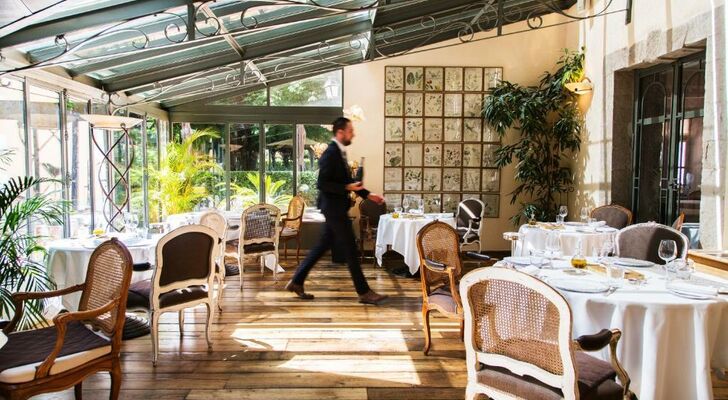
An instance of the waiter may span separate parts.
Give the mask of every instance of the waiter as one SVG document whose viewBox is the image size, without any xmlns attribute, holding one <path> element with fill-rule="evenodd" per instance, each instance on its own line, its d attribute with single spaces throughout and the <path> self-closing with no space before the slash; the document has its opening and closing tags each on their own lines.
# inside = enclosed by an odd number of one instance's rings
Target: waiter
<svg viewBox="0 0 728 400">
<path fill-rule="evenodd" d="M 286 286 L 286 290 L 295 293 L 299 298 L 308 300 L 313 299 L 313 295 L 304 291 L 304 283 L 308 273 L 325 252 L 335 245 L 340 247 L 346 255 L 346 260 L 360 303 L 377 304 L 388 297 L 378 294 L 370 289 L 361 268 L 359 253 L 348 211 L 351 205 L 349 192 L 353 191 L 359 196 L 381 204 L 385 201 L 382 197 L 365 189 L 360 182 L 355 182 L 352 177 L 346 156 L 346 147 L 351 144 L 355 131 L 349 118 L 340 117 L 333 122 L 334 138 L 320 158 L 317 185 L 319 191 L 318 204 L 325 218 L 323 233 L 318 244 L 310 250 L 307 256 L 298 267 L 292 279 Z"/>
</svg>

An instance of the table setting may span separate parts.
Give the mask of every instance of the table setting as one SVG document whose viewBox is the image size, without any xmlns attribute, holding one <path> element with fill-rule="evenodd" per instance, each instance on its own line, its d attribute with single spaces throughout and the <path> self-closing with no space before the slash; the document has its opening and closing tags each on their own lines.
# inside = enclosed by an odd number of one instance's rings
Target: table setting
<svg viewBox="0 0 728 400">
<path fill-rule="evenodd" d="M 433 221 L 438 220 L 455 227 L 456 221 L 453 213 L 424 213 L 424 202 L 421 198 L 417 209 L 409 209 L 405 203 L 402 207 L 395 207 L 393 212 L 381 216 L 378 225 L 375 250 L 375 255 L 378 265 L 382 266 L 382 258 L 388 249 L 393 250 L 402 255 L 411 274 L 416 274 L 419 268 L 419 257 L 416 245 L 416 235 L 424 226 Z"/>
<path fill-rule="evenodd" d="M 561 293 L 572 308 L 574 337 L 607 328 L 619 328 L 623 334 L 617 354 L 632 378 L 632 387 L 640 399 L 685 398 L 712 399 L 711 368 L 726 368 L 728 362 L 728 281 L 706 273 L 696 272 L 692 260 L 678 259 L 674 241 L 666 239 L 660 243 L 658 256 L 666 263 L 658 265 L 648 261 L 621 257 L 610 252 L 604 252 L 598 256 L 568 255 L 534 251 L 528 256 L 505 257 L 494 266 L 513 268 L 541 279 Z M 606 350 L 594 355 L 608 361 L 610 356 Z"/>
</svg>

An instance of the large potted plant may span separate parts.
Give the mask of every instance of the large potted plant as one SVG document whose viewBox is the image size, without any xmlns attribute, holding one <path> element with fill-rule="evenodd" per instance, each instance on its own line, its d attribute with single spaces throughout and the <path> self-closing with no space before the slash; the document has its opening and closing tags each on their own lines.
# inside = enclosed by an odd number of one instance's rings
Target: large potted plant
<svg viewBox="0 0 728 400">
<path fill-rule="evenodd" d="M 520 224 L 522 219 L 534 217 L 540 220 L 553 220 L 562 195 L 574 190 L 573 174 L 567 160 L 580 149 L 582 116 L 578 107 L 576 95 L 565 88 L 566 83 L 581 81 L 583 77 L 584 52 L 566 50 L 557 63 L 558 69 L 553 73 L 545 72 L 537 87 L 527 87 L 507 81 L 501 82 L 485 100 L 483 114 L 486 121 L 502 139 L 510 129 L 517 130 L 518 136 L 514 142 L 500 146 L 496 153 L 496 165 L 501 168 L 515 162 L 515 179 L 518 185 L 511 193 L 511 204 L 520 203 L 520 211 L 510 219 L 516 225 Z"/>
<path fill-rule="evenodd" d="M 32 177 L 19 176 L 10 179 L 0 186 L 0 320 L 11 317 L 15 312 L 11 297 L 12 293 L 28 291 L 49 291 L 55 289 L 55 285 L 48 275 L 44 262 L 47 250 L 39 243 L 40 237 L 30 233 L 29 222 L 62 225 L 64 207 L 63 203 L 43 194 L 29 195 L 30 189 L 51 180 Z M 46 324 L 43 315 L 43 303 L 39 300 L 25 302 L 23 317 L 20 322 L 20 329 Z M 12 151 L 0 151 L 0 164 L 5 165 L 11 162 Z"/>
</svg>

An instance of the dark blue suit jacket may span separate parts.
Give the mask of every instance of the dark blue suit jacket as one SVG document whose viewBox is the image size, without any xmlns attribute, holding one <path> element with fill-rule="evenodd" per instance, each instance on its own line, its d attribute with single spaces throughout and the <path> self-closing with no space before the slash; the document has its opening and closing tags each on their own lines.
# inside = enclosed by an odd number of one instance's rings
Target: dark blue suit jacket
<svg viewBox="0 0 728 400">
<path fill-rule="evenodd" d="M 317 186 L 319 190 L 318 206 L 324 214 L 346 214 L 351 206 L 351 201 L 349 196 L 349 192 L 345 187 L 349 184 L 354 182 L 349 166 L 347 165 L 337 144 L 333 140 L 319 159 L 319 173 L 317 182 Z M 364 189 L 356 192 L 359 197 L 366 198 L 370 192 Z"/>
</svg>

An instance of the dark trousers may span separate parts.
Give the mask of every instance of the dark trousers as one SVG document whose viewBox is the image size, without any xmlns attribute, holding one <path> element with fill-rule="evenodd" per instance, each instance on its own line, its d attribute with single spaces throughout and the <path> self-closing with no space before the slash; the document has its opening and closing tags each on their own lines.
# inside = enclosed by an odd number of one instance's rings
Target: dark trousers
<svg viewBox="0 0 728 400">
<path fill-rule="evenodd" d="M 346 260 L 357 294 L 365 294 L 370 290 L 367 282 L 360 265 L 360 256 L 354 234 L 351 220 L 346 214 L 342 215 L 324 213 L 325 219 L 323 233 L 318 244 L 309 251 L 307 256 L 298 267 L 292 279 L 295 284 L 303 285 L 308 274 L 313 267 L 319 260 L 325 252 L 335 246 L 341 248 L 345 254 Z"/>
</svg>

